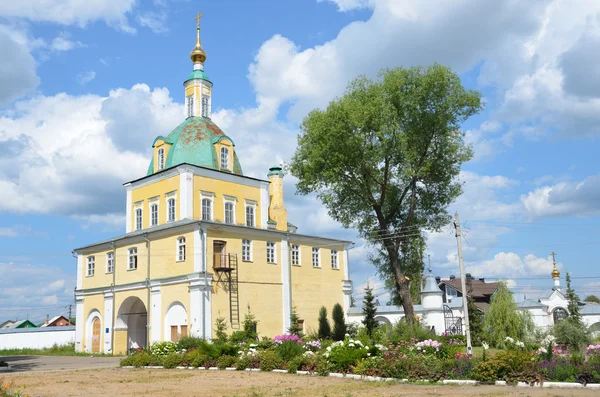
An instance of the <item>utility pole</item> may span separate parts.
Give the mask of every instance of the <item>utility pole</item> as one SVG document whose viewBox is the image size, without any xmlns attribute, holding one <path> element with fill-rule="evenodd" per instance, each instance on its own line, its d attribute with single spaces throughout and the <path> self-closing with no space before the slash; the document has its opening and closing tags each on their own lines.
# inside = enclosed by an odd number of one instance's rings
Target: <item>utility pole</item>
<svg viewBox="0 0 600 397">
<path fill-rule="evenodd" d="M 454 226 L 456 231 L 455 237 L 457 238 L 458 256 L 461 278 L 461 286 L 463 298 L 463 304 L 464 318 L 467 348 L 467 352 L 470 358 L 472 355 L 472 348 L 470 330 L 469 322 L 468 303 L 468 295 L 466 287 L 466 278 L 464 268 L 462 249 L 461 238 L 461 233 L 459 215 L 457 211 L 455 214 Z"/>
<path fill-rule="evenodd" d="M 69 324 L 71 323 L 71 313 L 72 307 L 71 303 L 68 307 L 68 315 L 67 319 Z"/>
</svg>

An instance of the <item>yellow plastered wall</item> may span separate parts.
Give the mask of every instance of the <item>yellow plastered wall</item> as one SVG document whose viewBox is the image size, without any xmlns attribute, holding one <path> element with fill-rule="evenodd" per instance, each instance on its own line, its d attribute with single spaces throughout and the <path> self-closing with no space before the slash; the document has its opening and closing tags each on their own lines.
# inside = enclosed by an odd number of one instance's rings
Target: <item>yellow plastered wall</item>
<svg viewBox="0 0 600 397">
<path fill-rule="evenodd" d="M 141 288 L 135 290 L 116 292 L 114 297 L 115 305 L 115 310 L 113 324 L 117 325 L 117 319 L 121 306 L 128 297 L 137 297 L 142 301 L 146 309 L 148 317 L 148 322 L 152 323 L 151 310 L 148 310 L 148 290 L 145 288 Z M 113 350 L 115 354 L 123 354 L 127 353 L 128 345 L 127 330 L 119 330 L 115 332 L 114 346 Z M 152 338 L 151 334 L 149 338 Z"/>
<path fill-rule="evenodd" d="M 104 330 L 105 326 L 104 311 L 104 293 L 98 294 L 85 296 L 83 302 L 85 315 L 83 319 L 76 319 L 83 322 L 83 338 L 82 342 L 84 351 L 89 348 L 87 347 L 88 340 L 88 333 L 91 334 L 92 330 L 88 330 L 88 319 L 93 310 L 97 310 L 100 314 L 101 321 L 100 350 L 102 352 L 104 348 Z M 91 349 L 91 346 L 88 347 Z"/>
<path fill-rule="evenodd" d="M 170 335 L 164 335 L 164 326 L 166 319 L 166 315 L 170 307 L 177 302 L 181 303 L 184 307 L 187 313 L 188 335 L 192 330 L 189 328 L 191 323 L 190 318 L 190 304 L 189 283 L 181 283 L 181 284 L 161 286 L 161 301 L 162 317 L 160 333 L 161 331 L 161 340 L 170 340 Z"/>
<path fill-rule="evenodd" d="M 232 172 L 234 163 L 234 147 L 228 139 L 224 138 L 219 141 L 219 142 L 214 144 L 215 149 L 218 161 L 218 165 L 219 169 Z M 228 169 L 221 169 L 221 147 L 226 147 L 229 151 Z"/>
<path fill-rule="evenodd" d="M 174 234 L 160 238 L 161 239 L 151 240 L 151 279 L 157 279 L 170 277 L 192 273 L 194 269 L 193 258 L 194 249 L 193 240 L 193 232 L 189 232 Z M 186 255 L 184 261 L 177 261 L 177 239 L 184 236 L 186 247 Z M 145 256 L 143 259 L 146 260 Z"/>
<path fill-rule="evenodd" d="M 306 332 L 318 330 L 318 313 L 321 306 L 326 306 L 330 321 L 333 306 L 337 303 L 343 305 L 343 298 L 342 283 L 344 276 L 343 247 L 320 247 L 321 268 L 312 268 L 312 247 L 291 241 L 290 248 L 291 254 L 291 244 L 300 245 L 300 260 L 301 266 L 291 266 L 292 305 L 296 307 L 299 317 L 304 320 L 304 328 Z M 338 257 L 339 271 L 331 268 L 331 249 L 338 249 Z"/>
<path fill-rule="evenodd" d="M 281 259 L 278 255 L 276 264 L 267 263 L 266 256 L 266 241 L 272 241 L 276 242 L 276 251 L 280 251 L 280 240 L 259 238 L 255 236 L 249 237 L 252 241 L 252 262 L 244 262 L 241 255 L 242 239 L 248 237 L 240 234 L 228 233 L 210 230 L 207 237 L 208 271 L 213 273 L 212 317 L 213 321 L 213 334 L 216 327 L 216 320 L 219 316 L 224 317 L 230 326 L 230 310 L 229 293 L 224 289 L 225 285 L 226 275 L 213 272 L 213 244 L 215 240 L 227 241 L 227 253 L 237 255 L 238 261 L 238 287 L 240 322 L 240 328 L 249 305 L 252 312 L 258 321 L 257 329 L 260 335 L 271 337 L 282 333 L 283 321 L 282 287 L 281 272 Z M 221 275 L 221 282 L 217 281 Z"/>
<path fill-rule="evenodd" d="M 131 220 L 132 229 L 135 230 L 135 211 L 136 207 L 135 203 L 142 201 L 141 207 L 143 212 L 142 215 L 142 227 L 146 228 L 150 226 L 150 212 L 148 199 L 158 196 L 159 205 L 158 218 L 159 225 L 167 223 L 167 199 L 165 195 L 174 191 L 177 191 L 176 204 L 176 220 L 180 220 L 179 207 L 179 187 L 180 177 L 177 175 L 172 177 L 144 186 L 132 190 L 132 197 Z"/>
<path fill-rule="evenodd" d="M 147 249 L 145 241 L 139 243 L 133 244 L 123 247 L 118 247 L 116 251 L 116 260 L 115 273 L 116 285 L 126 284 L 136 282 L 144 281 L 147 277 Z M 137 248 L 137 270 L 129 270 L 129 248 L 133 248 Z"/>
<path fill-rule="evenodd" d="M 83 255 L 83 274 L 82 289 L 85 289 L 108 286 L 113 282 L 113 273 L 106 273 L 107 266 L 107 253 L 112 252 L 112 250 L 102 250 L 104 251 L 95 252 L 91 254 Z M 95 259 L 95 272 L 93 276 L 87 276 L 87 271 L 88 259 L 92 255 Z"/>
<path fill-rule="evenodd" d="M 245 225 L 245 199 L 251 200 L 257 203 L 255 215 L 255 226 L 261 229 L 261 217 L 260 188 L 199 176 L 194 174 L 194 196 L 193 215 L 194 219 L 201 219 L 201 191 L 214 193 L 213 209 L 214 219 L 220 221 L 224 221 L 224 204 L 223 195 L 235 197 L 237 199 L 235 207 L 235 220 L 236 224 Z"/>
</svg>

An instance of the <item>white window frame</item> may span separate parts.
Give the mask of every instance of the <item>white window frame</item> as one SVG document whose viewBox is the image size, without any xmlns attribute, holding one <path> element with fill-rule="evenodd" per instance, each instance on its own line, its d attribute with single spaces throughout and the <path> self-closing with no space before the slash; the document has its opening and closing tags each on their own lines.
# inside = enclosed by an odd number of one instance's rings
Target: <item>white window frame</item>
<svg viewBox="0 0 600 397">
<path fill-rule="evenodd" d="M 183 237 L 178 237 L 176 241 L 176 262 L 181 262 L 186 260 L 186 238 L 182 236 Z"/>
<path fill-rule="evenodd" d="M 236 222 L 236 206 L 235 201 L 229 200 L 225 200 L 224 203 L 224 223 L 229 224 L 235 224 Z M 227 205 L 231 205 L 232 209 L 231 210 L 231 222 L 228 222 L 228 216 Z"/>
<path fill-rule="evenodd" d="M 277 262 L 276 246 L 276 242 L 268 241 L 266 243 L 266 253 L 267 263 L 274 264 L 278 263 Z"/>
<path fill-rule="evenodd" d="M 210 113 L 209 106 L 210 101 L 208 95 L 203 94 L 201 98 L 201 116 L 204 117 L 208 118 Z"/>
<path fill-rule="evenodd" d="M 176 212 L 177 206 L 177 197 L 173 195 L 166 197 L 166 214 L 167 222 L 173 222 L 177 220 L 176 218 L 177 216 Z M 171 209 L 170 205 L 170 200 L 173 200 L 173 218 L 170 217 L 171 213 L 170 209 Z"/>
<path fill-rule="evenodd" d="M 312 253 L 311 257 L 312 261 L 312 267 L 315 268 L 321 268 L 321 261 L 320 248 L 318 247 L 312 247 L 311 253 Z M 315 263 L 315 253 L 316 255 L 316 266 Z"/>
<path fill-rule="evenodd" d="M 229 164 L 229 157 L 230 149 L 225 146 L 221 146 L 220 153 L 220 166 L 221 170 L 228 170 L 230 169 Z"/>
<path fill-rule="evenodd" d="M 301 253 L 300 246 L 296 244 L 292 244 L 290 252 L 291 252 L 291 264 L 294 266 L 301 266 L 300 251 Z"/>
<path fill-rule="evenodd" d="M 157 159 L 158 165 L 157 163 L 157 168 L 159 171 L 164 169 L 165 162 L 164 153 L 164 148 L 162 147 L 157 150 Z"/>
<path fill-rule="evenodd" d="M 242 242 L 242 261 L 247 262 L 252 262 L 252 240 L 248 239 L 243 239 Z"/>
<path fill-rule="evenodd" d="M 157 199 L 156 201 L 152 202 L 149 203 L 149 223 L 150 227 L 159 225 L 159 203 Z M 153 216 L 154 215 L 152 210 L 156 205 L 156 223 L 152 222 L 154 221 Z"/>
<path fill-rule="evenodd" d="M 86 266 L 87 272 L 86 271 L 87 277 L 93 277 L 95 274 L 95 256 L 88 256 L 87 259 L 87 268 Z"/>
<path fill-rule="evenodd" d="M 257 227 L 256 224 L 257 210 L 257 206 L 256 202 L 246 201 L 245 206 L 245 222 L 244 222 L 247 227 Z M 251 224 L 249 224 L 248 219 L 248 209 L 251 208 L 252 210 L 252 220 Z"/>
<path fill-rule="evenodd" d="M 214 201 L 212 197 L 205 196 L 201 196 L 201 220 L 208 221 L 213 221 L 214 219 L 213 212 L 214 214 Z M 209 218 L 207 220 L 205 217 L 205 199 L 209 204 L 209 215 L 208 213 Z"/>
<path fill-rule="evenodd" d="M 187 105 L 187 117 L 193 117 L 194 115 L 194 94 L 193 94 L 186 97 Z"/>
<path fill-rule="evenodd" d="M 137 270 L 138 266 L 137 247 L 133 247 L 128 249 L 128 270 Z"/>
<path fill-rule="evenodd" d="M 143 227 L 143 210 L 141 206 L 136 208 L 135 207 L 134 216 L 134 220 L 135 230 L 141 230 Z"/>
<path fill-rule="evenodd" d="M 106 255 L 106 273 L 109 274 L 113 273 L 114 271 L 114 253 L 112 252 L 108 252 Z"/>
<path fill-rule="evenodd" d="M 332 249 L 331 252 L 331 263 L 332 269 L 337 270 L 339 270 L 339 259 L 338 250 Z"/>
</svg>

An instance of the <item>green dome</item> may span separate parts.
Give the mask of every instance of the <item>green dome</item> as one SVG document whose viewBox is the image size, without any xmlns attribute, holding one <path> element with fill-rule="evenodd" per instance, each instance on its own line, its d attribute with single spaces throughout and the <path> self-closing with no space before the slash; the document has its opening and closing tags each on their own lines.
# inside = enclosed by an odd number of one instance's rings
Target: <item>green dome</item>
<svg viewBox="0 0 600 397">
<path fill-rule="evenodd" d="M 196 79 L 201 79 L 206 81 L 211 82 L 209 78 L 206 73 L 202 70 L 193 70 L 188 76 L 184 82 L 184 85 L 187 81 L 191 80 Z"/>
<path fill-rule="evenodd" d="M 214 144 L 225 138 L 234 143 L 232 139 L 225 135 L 223 131 L 214 123 L 209 118 L 197 117 L 190 117 L 173 130 L 166 138 L 162 136 L 156 137 L 154 144 L 159 138 L 171 144 L 165 163 L 165 169 L 184 163 L 220 170 L 220 163 Z M 233 165 L 233 174 L 243 175 L 237 154 L 234 150 Z M 147 174 L 150 175 L 154 173 L 153 159 L 150 163 Z"/>
</svg>

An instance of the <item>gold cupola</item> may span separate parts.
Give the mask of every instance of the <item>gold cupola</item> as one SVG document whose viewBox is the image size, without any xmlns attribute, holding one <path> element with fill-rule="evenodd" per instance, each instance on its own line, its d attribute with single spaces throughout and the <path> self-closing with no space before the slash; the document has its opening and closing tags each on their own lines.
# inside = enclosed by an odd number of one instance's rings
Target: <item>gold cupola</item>
<svg viewBox="0 0 600 397">
<path fill-rule="evenodd" d="M 560 278 L 560 273 L 556 266 L 555 255 L 557 255 L 553 252 L 552 251 L 553 265 L 553 269 L 551 274 L 553 279 L 557 279 Z"/>
<path fill-rule="evenodd" d="M 194 70 L 198 64 L 199 69 L 206 59 L 206 53 L 203 49 L 201 44 L 200 35 L 200 20 L 202 15 L 199 11 L 195 18 L 197 22 L 197 38 L 195 48 L 191 51 L 190 56 L 191 59 L 194 64 Z"/>
</svg>

